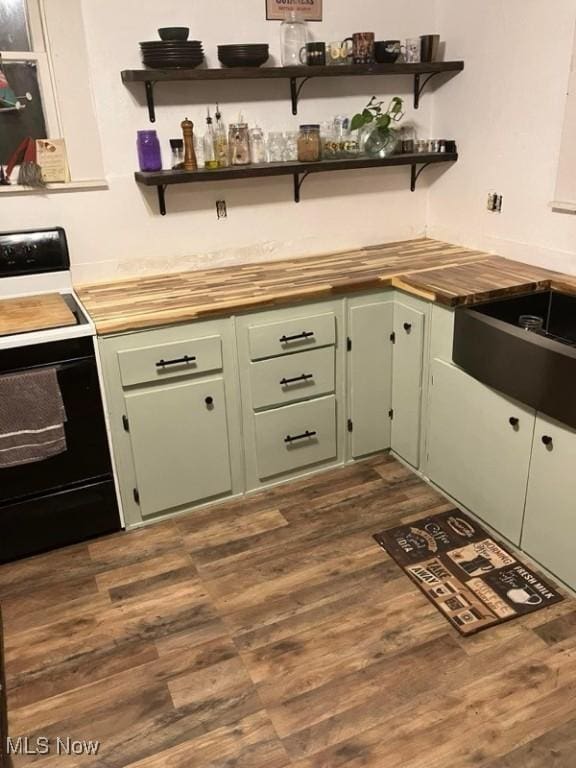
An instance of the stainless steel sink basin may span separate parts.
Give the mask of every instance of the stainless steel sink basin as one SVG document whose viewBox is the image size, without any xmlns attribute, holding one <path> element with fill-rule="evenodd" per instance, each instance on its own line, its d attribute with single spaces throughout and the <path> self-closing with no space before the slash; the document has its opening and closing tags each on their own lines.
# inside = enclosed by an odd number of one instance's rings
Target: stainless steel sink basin
<svg viewBox="0 0 576 768">
<path fill-rule="evenodd" d="M 453 355 L 453 361 L 475 378 L 493 388 L 534 408 L 576 429 L 576 297 L 556 292 L 547 291 L 528 295 L 510 297 L 456 310 Z M 520 323 L 535 326 L 542 325 L 541 329 L 527 330 Z M 525 321 L 526 316 L 537 319 L 532 321 Z"/>
</svg>

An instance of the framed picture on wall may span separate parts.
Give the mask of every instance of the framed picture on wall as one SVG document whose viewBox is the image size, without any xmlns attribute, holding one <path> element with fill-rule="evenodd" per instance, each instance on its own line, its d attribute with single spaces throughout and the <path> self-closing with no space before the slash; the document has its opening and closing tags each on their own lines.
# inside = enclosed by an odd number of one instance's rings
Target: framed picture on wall
<svg viewBox="0 0 576 768">
<path fill-rule="evenodd" d="M 307 21 L 322 21 L 323 0 L 266 0 L 266 18 L 269 20 L 284 20 L 291 11 L 296 11 Z"/>
</svg>

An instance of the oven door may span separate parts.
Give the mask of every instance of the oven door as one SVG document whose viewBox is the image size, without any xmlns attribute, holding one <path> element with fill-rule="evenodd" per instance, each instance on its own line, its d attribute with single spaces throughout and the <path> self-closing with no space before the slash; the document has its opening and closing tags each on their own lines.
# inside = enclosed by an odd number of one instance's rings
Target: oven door
<svg viewBox="0 0 576 768">
<path fill-rule="evenodd" d="M 112 472 L 96 363 L 93 351 L 85 345 L 76 351 L 79 356 L 66 359 L 61 356 L 57 363 L 53 363 L 56 368 L 67 417 L 65 428 L 67 447 L 65 452 L 45 460 L 20 466 L 0 469 L 0 507 L 16 500 L 33 498 L 63 489 L 81 485 L 111 476 Z M 6 365 L 0 365 L 0 372 L 6 372 Z M 91 354 L 81 354 L 89 350 Z"/>
</svg>

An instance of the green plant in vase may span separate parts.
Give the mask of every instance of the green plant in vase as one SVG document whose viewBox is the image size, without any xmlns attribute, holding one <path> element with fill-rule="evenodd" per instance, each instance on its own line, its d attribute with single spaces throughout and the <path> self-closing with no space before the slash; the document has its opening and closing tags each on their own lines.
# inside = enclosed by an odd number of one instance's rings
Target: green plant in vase
<svg viewBox="0 0 576 768">
<path fill-rule="evenodd" d="M 358 130 L 361 153 L 362 152 L 372 157 L 379 157 L 384 158 L 390 155 L 395 151 L 399 138 L 399 132 L 395 127 L 405 116 L 403 99 L 399 97 L 393 97 L 385 110 L 385 101 L 378 101 L 374 95 L 362 112 L 354 115 L 350 126 L 352 131 Z"/>
</svg>

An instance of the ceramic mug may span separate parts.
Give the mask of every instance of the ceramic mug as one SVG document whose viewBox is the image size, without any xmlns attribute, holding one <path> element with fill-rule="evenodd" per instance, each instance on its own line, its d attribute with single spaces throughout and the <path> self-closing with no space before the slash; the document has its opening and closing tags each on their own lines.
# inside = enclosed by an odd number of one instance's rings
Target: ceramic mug
<svg viewBox="0 0 576 768">
<path fill-rule="evenodd" d="M 404 57 L 406 63 L 420 63 L 421 57 L 421 42 L 420 38 L 411 38 L 407 39 L 404 47 Z"/>
<path fill-rule="evenodd" d="M 402 52 L 402 48 L 400 40 L 388 40 L 384 41 L 379 41 L 375 43 L 375 59 L 377 63 L 392 63 L 396 62 Z"/>
<path fill-rule="evenodd" d="M 342 44 L 352 43 L 351 51 L 354 63 L 359 64 L 374 63 L 375 45 L 375 34 L 371 32 L 363 32 L 359 33 L 354 33 L 352 37 L 346 38 Z"/>
<path fill-rule="evenodd" d="M 310 66 L 323 66 L 326 62 L 326 44 L 323 42 L 308 42 L 300 51 L 300 63 Z"/>
<path fill-rule="evenodd" d="M 507 592 L 507 596 L 513 603 L 525 605 L 539 605 L 543 603 L 543 598 L 537 594 L 522 588 L 512 589 Z"/>
<path fill-rule="evenodd" d="M 327 43 L 326 53 L 327 63 L 329 65 L 339 65 L 348 64 L 351 56 L 350 48 L 346 42 L 338 41 L 336 42 Z"/>
</svg>

